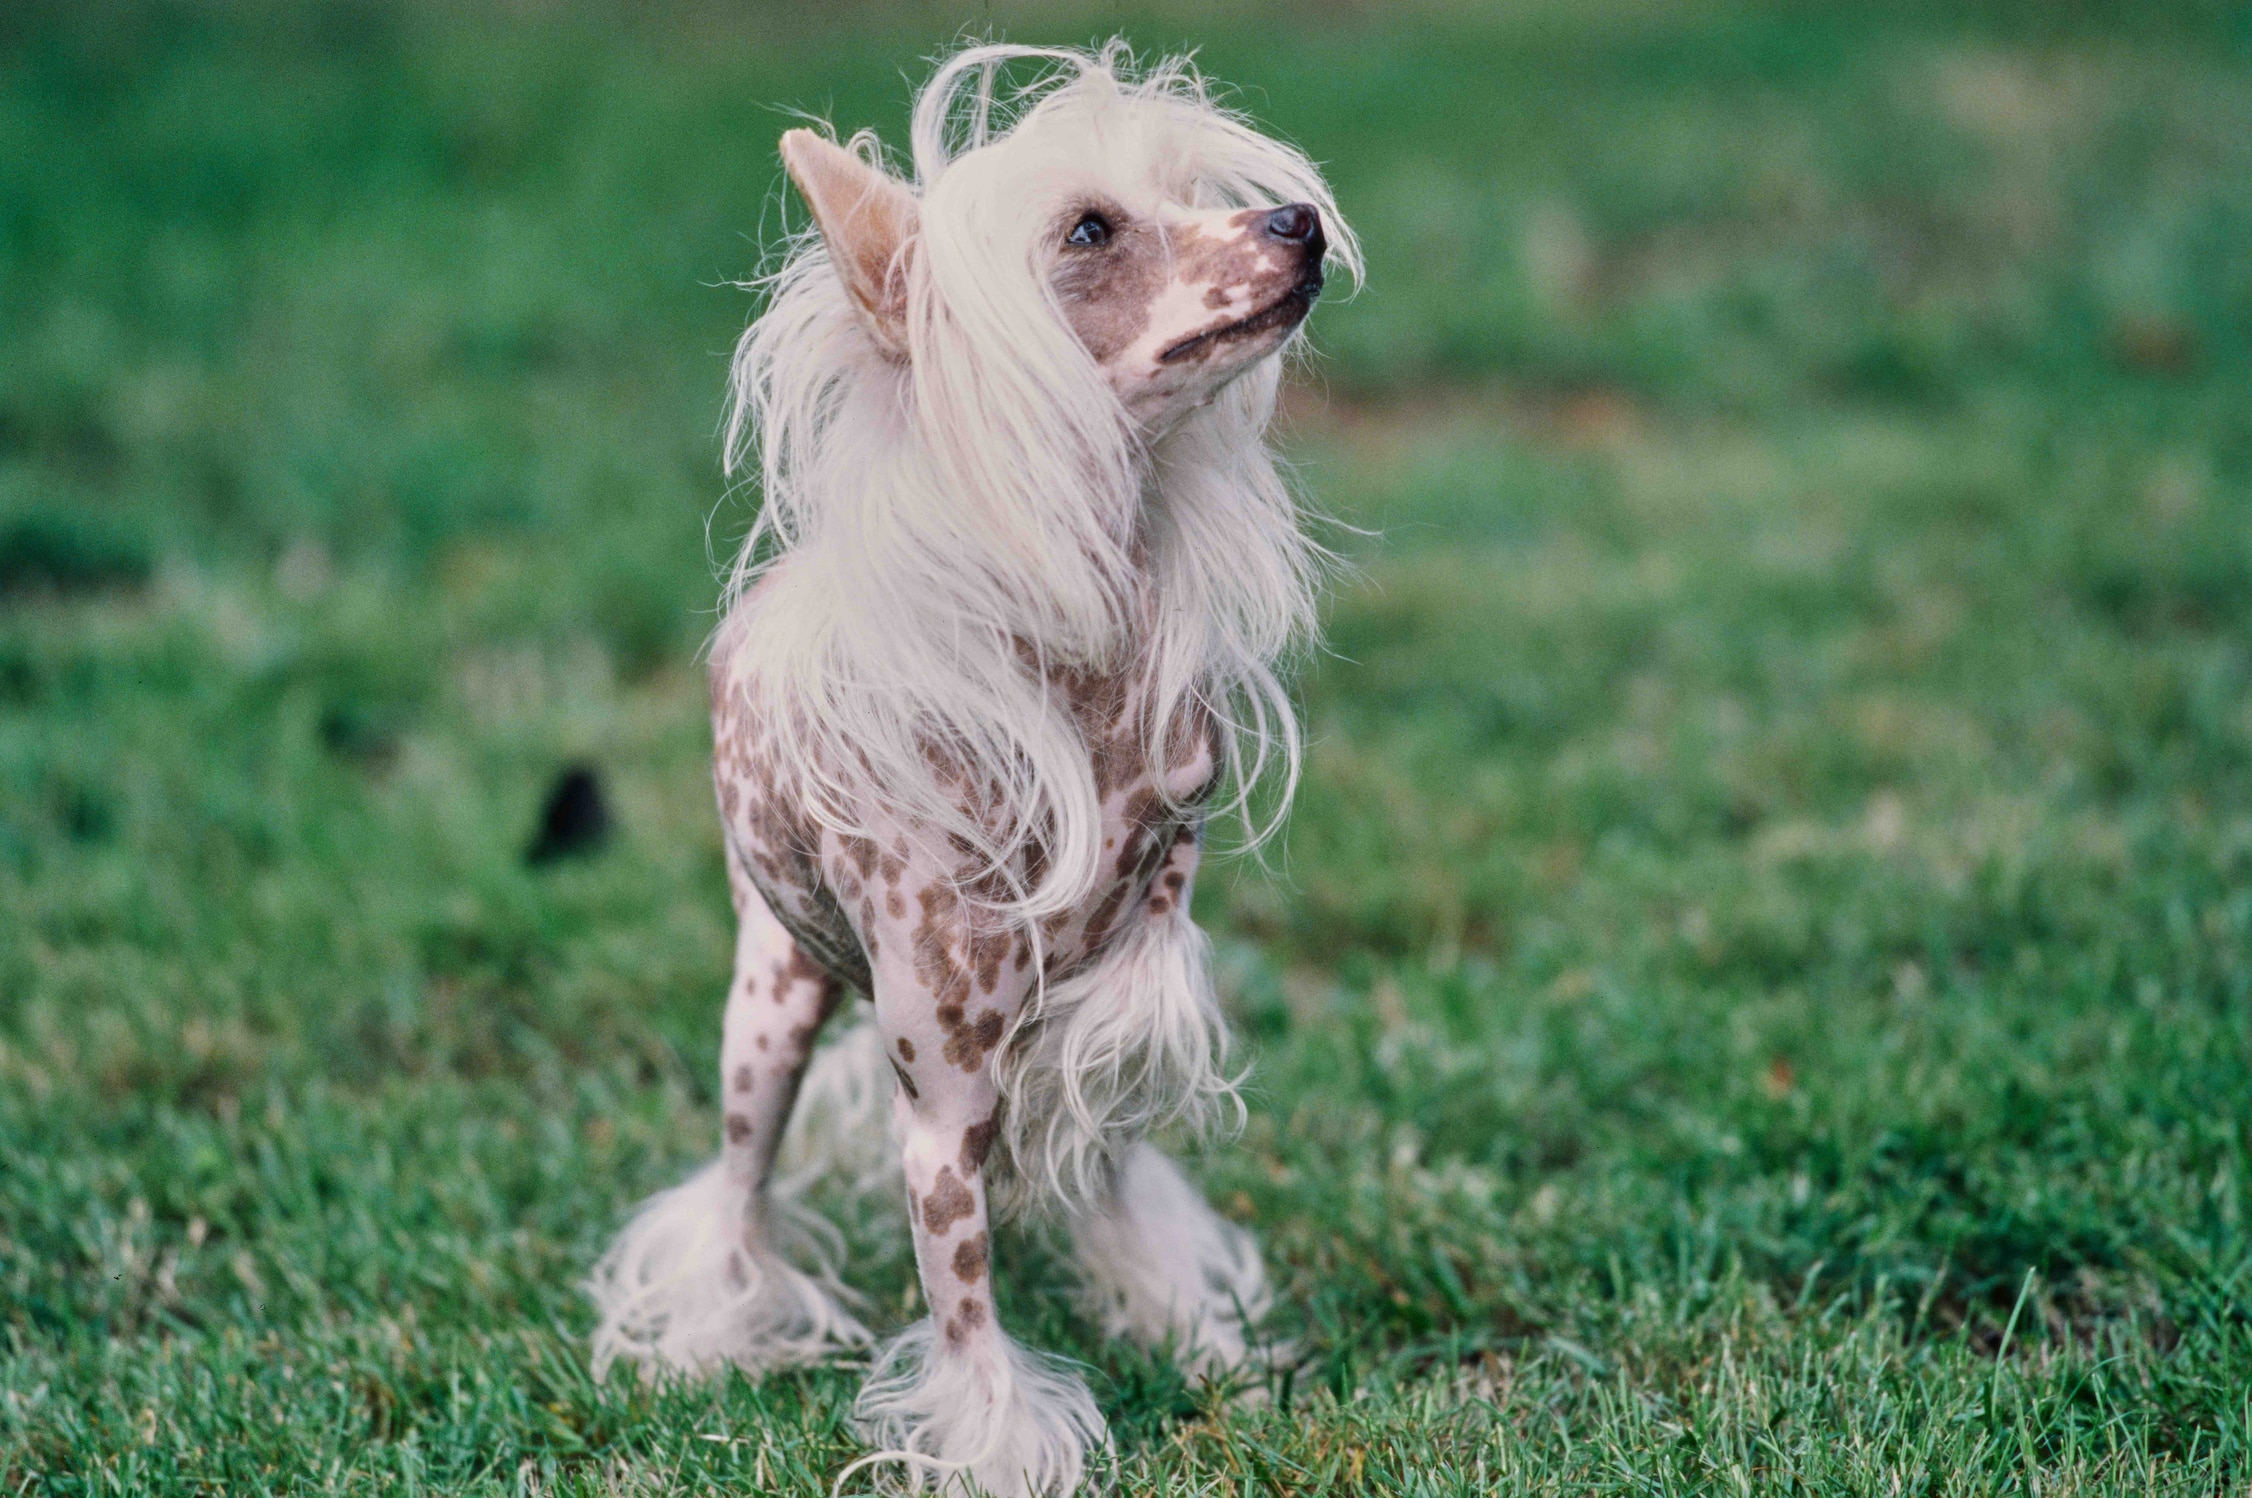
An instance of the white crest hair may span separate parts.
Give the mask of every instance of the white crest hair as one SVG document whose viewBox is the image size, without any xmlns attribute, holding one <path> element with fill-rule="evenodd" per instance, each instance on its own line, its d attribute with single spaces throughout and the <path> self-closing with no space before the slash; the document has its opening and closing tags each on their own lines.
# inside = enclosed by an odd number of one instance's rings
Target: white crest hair
<svg viewBox="0 0 2252 1498">
<path fill-rule="evenodd" d="M 1264 360 L 1160 437 L 1145 439 L 1067 322 L 1046 277 L 1055 216 L 1090 187 L 1205 209 L 1310 201 L 1323 212 L 1335 261 L 1357 281 L 1359 252 L 1315 166 L 1218 103 L 1186 57 L 1142 69 L 1116 40 L 1097 52 L 981 44 L 946 57 L 914 104 L 911 155 L 920 225 L 896 264 L 906 287 L 905 362 L 886 357 L 867 334 L 817 232 L 796 235 L 734 357 L 727 439 L 730 475 L 757 474 L 764 502 L 731 574 L 719 644 L 776 725 L 780 766 L 821 825 L 863 831 L 874 809 L 971 850 L 1010 886 L 1009 914 L 1025 923 L 1082 901 L 1098 877 L 1102 816 L 1085 743 L 1039 666 L 1133 675 L 1153 761 L 1177 709 L 1199 703 L 1218 721 L 1235 810 L 1264 776 L 1295 782 L 1300 732 L 1276 668 L 1315 633 L 1315 588 L 1323 559 L 1263 441 L 1279 385 L 1279 360 Z M 974 808 L 933 769 L 936 760 L 984 789 Z M 1004 71 L 1028 63 L 1041 71 L 1029 85 L 1006 88 Z M 866 131 L 847 144 L 872 165 L 882 156 Z"/>
</svg>

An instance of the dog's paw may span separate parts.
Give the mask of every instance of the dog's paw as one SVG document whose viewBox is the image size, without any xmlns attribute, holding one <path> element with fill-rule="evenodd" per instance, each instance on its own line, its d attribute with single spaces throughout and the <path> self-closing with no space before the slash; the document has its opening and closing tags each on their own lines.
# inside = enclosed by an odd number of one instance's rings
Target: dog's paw
<svg viewBox="0 0 2252 1498">
<path fill-rule="evenodd" d="M 1072 1234 L 1086 1281 L 1090 1305 L 1109 1332 L 1154 1348 L 1169 1348 L 1187 1370 L 1215 1377 L 1246 1369 L 1256 1359 L 1249 1332 L 1269 1307 L 1271 1296 L 1256 1241 L 1249 1232 L 1219 1216 L 1173 1162 L 1144 1142 L 1127 1154 L 1107 1202 L 1072 1222 Z"/>
<path fill-rule="evenodd" d="M 1088 1452 L 1108 1444 L 1107 1427 L 1083 1381 L 1059 1361 L 1000 1337 L 969 1355 L 947 1352 L 927 1318 L 904 1331 L 881 1355 L 855 1407 L 855 1417 L 872 1452 L 853 1466 L 885 1465 L 906 1490 L 1012 1498 L 1048 1498 L 1073 1492 L 1083 1480 Z"/>
<path fill-rule="evenodd" d="M 593 1342 L 593 1366 L 598 1379 L 621 1359 L 644 1373 L 708 1374 L 729 1363 L 754 1373 L 811 1362 L 869 1344 L 873 1337 L 839 1300 L 844 1291 L 827 1273 L 809 1273 L 790 1263 L 771 1241 L 786 1224 L 774 1220 L 765 1234 L 749 1234 L 745 1194 L 716 1162 L 678 1186 L 646 1201 L 595 1269 L 586 1286 L 600 1316 Z"/>
</svg>

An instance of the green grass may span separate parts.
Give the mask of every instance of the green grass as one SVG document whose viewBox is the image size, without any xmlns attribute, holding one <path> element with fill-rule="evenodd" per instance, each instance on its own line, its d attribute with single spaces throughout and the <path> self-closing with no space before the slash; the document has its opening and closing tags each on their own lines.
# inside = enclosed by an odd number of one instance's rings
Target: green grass
<svg viewBox="0 0 2252 1498">
<path fill-rule="evenodd" d="M 897 132 L 909 72 L 964 19 L 1035 37 L 1193 40 L 1261 117 L 1327 161 L 1370 250 L 1370 290 L 1316 316 L 1326 358 L 1291 403 L 1290 445 L 1319 504 L 1366 529 L 1305 697 L 1316 744 L 1287 845 L 1200 896 L 1258 1072 L 1248 1131 L 1197 1167 L 1218 1203 L 1262 1232 L 1303 1362 L 1261 1406 L 1230 1406 L 1080 1320 L 1052 1241 L 1006 1237 L 1003 1313 L 1028 1337 L 1086 1359 L 1134 1493 L 2238 1491 L 2252 1471 L 2252 106 L 2252 29 L 2235 6 L 1432 4 L 1394 13 L 1308 6 L 1219 18 L 875 9 L 823 27 L 710 5 L 654 22 L 517 7 L 468 18 L 367 5 L 17 6 L 0 16 L 0 1493 L 822 1492 L 853 1448 L 850 1369 L 650 1391 L 590 1383 L 577 1281 L 632 1203 L 707 1153 L 729 929 L 694 655 L 742 502 L 721 505 L 713 425 L 760 233 L 780 223 L 772 143 L 794 105 Z M 521 860 L 543 786 L 570 759 L 604 767 L 621 830 L 601 856 L 533 871 Z M 897 1230 L 856 1221 L 854 1274 L 893 1321 L 913 1310 Z"/>
</svg>

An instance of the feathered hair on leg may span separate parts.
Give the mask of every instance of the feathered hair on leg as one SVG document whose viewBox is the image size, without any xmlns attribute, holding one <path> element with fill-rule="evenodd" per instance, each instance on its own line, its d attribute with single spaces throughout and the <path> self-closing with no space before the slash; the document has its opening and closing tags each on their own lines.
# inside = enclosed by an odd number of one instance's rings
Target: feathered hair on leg
<svg viewBox="0 0 2252 1498">
<path fill-rule="evenodd" d="M 778 1197 L 767 1204 L 759 1243 L 745 1237 L 748 1191 L 716 1160 L 684 1183 L 648 1199 L 597 1265 L 586 1286 L 600 1317 L 593 1341 L 593 1371 L 599 1381 L 621 1360 L 636 1374 L 707 1374 L 729 1363 L 754 1373 L 811 1362 L 868 1345 L 872 1336 L 845 1306 L 858 1297 L 840 1282 L 832 1268 L 842 1246 L 831 1225 Z"/>
<path fill-rule="evenodd" d="M 1138 66 L 1122 42 L 1094 51 L 975 45 L 944 59 L 916 101 L 907 170 L 893 175 L 872 135 L 798 143 L 792 171 L 828 226 L 851 229 L 849 265 L 813 226 L 790 240 L 734 359 L 727 433 L 731 472 L 757 488 L 761 507 L 735 562 L 716 658 L 777 732 L 778 778 L 803 788 L 812 818 L 839 833 L 861 833 L 869 805 L 971 854 L 1007 915 L 1027 926 L 1083 901 L 1101 873 L 1101 806 L 1082 735 L 1051 687 L 1055 671 L 1122 674 L 1136 682 L 1151 761 L 1183 708 L 1208 713 L 1238 809 L 1263 779 L 1286 792 L 1297 771 L 1300 734 L 1277 668 L 1314 637 L 1316 584 L 1326 562 L 1264 440 L 1281 374 L 1265 357 L 1157 429 L 1135 417 L 1062 309 L 1050 252 L 1058 218 L 1082 200 L 1176 204 L 1204 212 L 1300 202 L 1319 208 L 1331 265 L 1358 279 L 1359 252 L 1314 164 L 1221 103 L 1185 57 Z"/>
<path fill-rule="evenodd" d="M 1240 1121 L 1243 1107 L 1227 1066 L 1228 1034 L 1210 978 L 1208 941 L 1183 910 L 1164 918 L 1148 918 L 1122 934 L 1100 959 L 1044 989 L 1026 1009 L 995 1062 L 1004 1106 L 1000 1164 L 1005 1203 L 1016 1210 L 1045 1203 L 1082 1210 L 1116 1190 L 1120 1165 L 1143 1136 L 1176 1124 L 1195 1134 Z"/>
<path fill-rule="evenodd" d="M 1074 1216 L 1070 1232 L 1087 1280 L 1088 1302 L 1108 1332 L 1152 1346 L 1169 1346 L 1185 1365 L 1214 1375 L 1241 1367 L 1251 1355 L 1249 1331 L 1268 1311 L 1272 1297 L 1257 1245 L 1250 1233 L 1219 1216 L 1179 1169 L 1153 1146 L 1141 1142 L 1115 1166 L 1113 1186 L 1106 1198 Z"/>
<path fill-rule="evenodd" d="M 910 1325 L 882 1351 L 855 1405 L 854 1417 L 872 1451 L 847 1468 L 837 1485 L 862 1467 L 888 1468 L 908 1491 L 934 1490 L 951 1495 L 987 1494 L 994 1498 L 1022 1498 L 1075 1491 L 1083 1477 L 1087 1453 L 1108 1445 L 1108 1429 L 1084 1382 L 1060 1360 L 1002 1338 L 996 1357 L 974 1361 L 951 1358 L 930 1318 Z"/>
</svg>

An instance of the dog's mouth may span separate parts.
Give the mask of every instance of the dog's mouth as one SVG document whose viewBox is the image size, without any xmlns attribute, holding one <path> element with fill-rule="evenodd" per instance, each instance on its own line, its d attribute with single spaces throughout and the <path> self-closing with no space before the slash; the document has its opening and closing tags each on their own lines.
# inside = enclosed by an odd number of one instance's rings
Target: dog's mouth
<svg viewBox="0 0 2252 1498">
<path fill-rule="evenodd" d="M 1322 275 L 1318 266 L 1275 301 L 1243 318 L 1187 337 L 1166 347 L 1158 355 L 1158 364 L 1169 364 L 1193 357 L 1213 348 L 1246 340 L 1278 328 L 1293 327 L 1307 316 L 1323 285 Z"/>
</svg>

